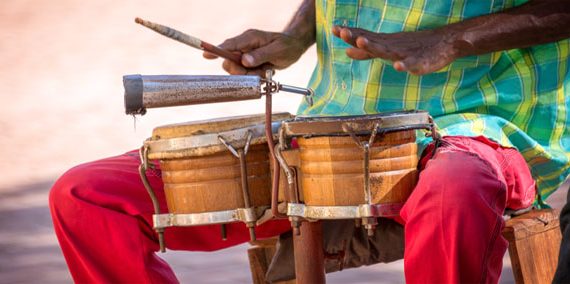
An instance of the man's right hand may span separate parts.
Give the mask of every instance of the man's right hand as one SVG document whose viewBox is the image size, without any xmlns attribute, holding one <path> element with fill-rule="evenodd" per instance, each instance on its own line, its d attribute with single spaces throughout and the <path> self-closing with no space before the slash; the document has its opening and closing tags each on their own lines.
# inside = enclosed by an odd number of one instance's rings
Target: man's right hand
<svg viewBox="0 0 570 284">
<path fill-rule="evenodd" d="M 265 70 L 269 68 L 276 69 L 283 69 L 291 65 L 298 60 L 308 47 L 306 42 L 282 33 L 269 32 L 251 29 L 236 37 L 228 39 L 222 43 L 219 47 L 242 55 L 241 65 L 226 59 L 223 63 L 223 69 L 233 75 L 254 75 L 265 76 Z M 204 52 L 203 56 L 208 59 L 215 59 L 217 56 L 208 52 Z"/>
</svg>

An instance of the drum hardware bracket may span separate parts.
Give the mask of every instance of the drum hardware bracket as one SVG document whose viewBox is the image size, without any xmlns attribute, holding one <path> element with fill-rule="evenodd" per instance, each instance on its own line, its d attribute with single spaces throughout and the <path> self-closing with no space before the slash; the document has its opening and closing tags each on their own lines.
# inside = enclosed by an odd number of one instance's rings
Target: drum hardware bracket
<svg viewBox="0 0 570 284">
<path fill-rule="evenodd" d="M 286 201 L 292 201 L 295 203 L 299 203 L 299 193 L 298 186 L 296 182 L 296 175 L 295 170 L 290 167 L 287 163 L 285 159 L 282 154 L 282 150 L 284 149 L 283 144 L 281 144 L 282 139 L 281 138 L 282 136 L 280 134 L 280 142 L 276 145 L 274 150 L 275 156 L 283 169 L 285 173 L 287 178 L 288 192 L 294 196 L 288 196 L 292 199 Z M 300 218 L 295 216 L 288 216 L 291 223 L 294 235 L 299 235 L 301 222 Z"/>
<path fill-rule="evenodd" d="M 357 137 L 350 124 L 346 123 L 342 125 L 343 130 L 349 134 L 356 144 L 363 152 L 364 183 L 364 195 L 366 204 L 370 206 L 372 201 L 370 186 L 370 147 L 374 142 L 378 134 L 378 130 L 382 121 L 379 121 L 374 124 L 371 134 L 368 141 L 362 141 Z M 362 223 L 367 231 L 369 236 L 373 236 L 375 228 L 377 224 L 377 220 L 374 218 L 363 218 Z"/>
<path fill-rule="evenodd" d="M 151 185 L 150 184 L 146 175 L 146 171 L 149 167 L 148 155 L 149 147 L 146 145 L 141 147 L 140 151 L 139 151 L 141 163 L 139 167 L 139 173 L 144 186 L 148 193 L 151 199 L 155 213 L 154 217 L 161 214 L 159 201 L 158 200 Z M 154 228 L 158 235 L 158 239 L 160 250 L 160 252 L 165 252 L 164 228 L 157 227 L 156 222 L 154 222 Z"/>
<path fill-rule="evenodd" d="M 246 156 L 248 152 L 253 134 L 251 131 L 248 131 L 245 141 L 246 141 L 244 147 L 237 149 L 231 145 L 220 135 L 218 138 L 224 145 L 233 155 L 237 157 L 240 163 L 240 168 L 241 184 L 244 203 L 245 207 L 251 211 L 253 211 L 253 207 L 251 206 L 251 202 L 248 182 L 247 177 L 248 179 L 247 169 Z M 253 220 L 245 222 L 248 228 L 250 236 L 250 241 L 255 241 L 256 237 L 254 228 L 257 220 L 257 215 L 253 214 Z"/>
<path fill-rule="evenodd" d="M 306 103 L 310 106 L 313 106 L 314 100 L 313 101 L 314 95 L 314 91 L 310 88 L 305 88 L 282 84 L 273 80 L 272 81 L 272 76 L 268 76 L 266 71 L 266 78 L 260 81 L 266 84 L 262 89 L 263 92 L 272 94 L 281 91 L 286 92 L 303 95 Z"/>
<path fill-rule="evenodd" d="M 302 203 L 293 203 L 289 202 L 287 209 L 287 214 L 290 216 L 306 219 L 310 221 L 332 219 L 361 219 L 363 225 L 366 225 L 365 220 L 373 219 L 375 220 L 379 217 L 391 217 L 398 216 L 400 211 L 404 203 L 377 204 L 362 204 L 355 206 L 320 206 L 306 205 Z M 372 225 L 375 223 L 368 223 Z"/>
<path fill-rule="evenodd" d="M 272 105 L 272 95 L 271 86 L 266 86 L 265 91 L 265 97 L 266 101 L 265 106 L 265 132 L 267 139 L 267 143 L 271 156 L 274 167 L 271 183 L 271 212 L 274 218 L 286 218 L 286 216 L 280 213 L 279 208 L 279 204 L 278 200 L 279 194 L 279 186 L 280 170 L 279 163 L 277 159 L 274 151 L 275 145 L 273 137 L 273 133 L 269 126 L 270 121 L 271 123 Z M 273 71 L 271 70 L 265 70 L 265 79 L 268 82 L 273 82 L 274 87 L 276 85 L 272 79 Z"/>
<path fill-rule="evenodd" d="M 221 224 L 235 222 L 254 223 L 258 220 L 258 216 L 262 215 L 264 211 L 268 209 L 268 207 L 253 207 L 249 208 L 238 208 L 233 210 L 229 210 L 210 212 L 197 213 L 179 214 L 168 213 L 164 214 L 154 214 L 153 217 L 154 228 L 164 230 L 164 228 L 171 227 L 192 226 L 214 224 Z"/>
</svg>

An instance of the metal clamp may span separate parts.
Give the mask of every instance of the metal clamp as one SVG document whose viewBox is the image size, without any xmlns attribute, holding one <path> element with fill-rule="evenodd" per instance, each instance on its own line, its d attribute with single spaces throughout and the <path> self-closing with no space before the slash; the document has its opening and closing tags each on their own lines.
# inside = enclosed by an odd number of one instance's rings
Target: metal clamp
<svg viewBox="0 0 570 284">
<path fill-rule="evenodd" d="M 359 148 L 361 148 L 363 152 L 364 183 L 364 193 L 365 201 L 367 205 L 371 205 L 371 201 L 372 199 L 371 195 L 370 182 L 370 148 L 377 136 L 381 121 L 375 123 L 368 141 L 361 141 L 356 135 L 349 123 L 346 123 L 342 125 L 343 130 L 349 134 Z M 375 225 L 376 227 L 377 222 L 375 218 L 367 217 L 362 218 L 362 222 L 367 230 L 369 236 L 373 236 Z"/>
<path fill-rule="evenodd" d="M 153 217 L 161 214 L 159 202 L 153 189 L 148 180 L 146 175 L 146 171 L 149 167 L 148 155 L 149 149 L 148 145 L 143 145 L 139 151 L 141 163 L 139 167 L 139 174 L 145 188 L 151 199 L 155 213 Z M 158 235 L 158 239 L 160 250 L 160 252 L 165 252 L 164 229 L 159 227 L 154 222 L 153 227 Z"/>
<path fill-rule="evenodd" d="M 218 138 L 234 156 L 238 158 L 240 163 L 240 168 L 241 184 L 243 197 L 245 208 L 252 209 L 249 189 L 247 177 L 247 169 L 246 156 L 249 149 L 250 144 L 252 136 L 252 132 L 248 130 L 245 145 L 243 148 L 236 149 L 225 140 L 222 136 L 218 136 Z M 255 241 L 256 237 L 254 228 L 257 220 L 257 216 L 255 216 L 255 220 L 245 222 L 248 228 L 250 236 L 251 241 Z"/>
<path fill-rule="evenodd" d="M 261 80 L 267 85 L 261 89 L 267 93 L 276 93 L 280 91 L 298 94 L 303 95 L 306 102 L 309 106 L 313 106 L 314 101 L 313 99 L 314 95 L 314 91 L 310 88 L 305 88 L 288 85 L 279 83 L 273 80 L 271 76 L 268 76 L 266 71 L 266 78 Z"/>
<path fill-rule="evenodd" d="M 256 222 L 258 216 L 263 214 L 267 207 L 261 207 L 257 208 L 240 208 L 233 210 L 229 210 L 210 212 L 182 214 L 155 214 L 153 217 L 154 227 L 163 229 L 167 227 L 178 226 L 195 226 L 199 225 L 222 224 L 236 222 L 242 222 L 247 223 Z"/>
<path fill-rule="evenodd" d="M 290 216 L 314 220 L 341 219 L 362 219 L 364 226 L 369 219 L 375 219 L 379 217 L 391 217 L 398 216 L 400 211 L 404 203 L 370 204 L 362 204 L 354 206 L 317 206 L 307 205 L 300 203 L 288 203 L 287 214 Z"/>
<path fill-rule="evenodd" d="M 284 148 L 281 143 L 275 145 L 274 153 L 276 158 L 286 174 L 288 187 L 289 197 L 287 201 L 291 201 L 297 204 L 300 200 L 300 194 L 299 189 L 296 182 L 296 176 L 295 172 L 287 163 L 285 159 L 282 154 L 282 151 Z M 289 216 L 290 221 L 295 235 L 300 235 L 301 218 L 293 216 Z"/>
</svg>

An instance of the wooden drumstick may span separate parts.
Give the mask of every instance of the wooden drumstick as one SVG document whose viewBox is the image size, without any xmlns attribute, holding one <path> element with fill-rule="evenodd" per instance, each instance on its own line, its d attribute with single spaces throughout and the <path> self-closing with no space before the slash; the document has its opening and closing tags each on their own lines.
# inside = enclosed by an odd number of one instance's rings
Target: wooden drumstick
<svg viewBox="0 0 570 284">
<path fill-rule="evenodd" d="M 147 21 L 137 17 L 135 18 L 135 22 L 144 26 L 160 34 L 188 45 L 198 49 L 206 51 L 218 56 L 232 61 L 240 65 L 241 65 L 241 55 L 232 53 L 232 52 L 222 49 L 209 43 L 203 41 L 197 38 L 184 33 L 166 26 Z"/>
</svg>

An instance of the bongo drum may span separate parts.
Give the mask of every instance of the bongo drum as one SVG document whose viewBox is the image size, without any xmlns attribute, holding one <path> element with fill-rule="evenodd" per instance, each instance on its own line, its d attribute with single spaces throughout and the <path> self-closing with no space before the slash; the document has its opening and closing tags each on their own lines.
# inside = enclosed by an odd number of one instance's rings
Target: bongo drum
<svg viewBox="0 0 570 284">
<path fill-rule="evenodd" d="M 256 239 L 253 230 L 257 220 L 271 204 L 271 181 L 268 157 L 269 151 L 265 134 L 264 114 L 222 118 L 161 126 L 154 129 L 151 137 L 145 141 L 141 151 L 142 160 L 141 177 L 155 205 L 154 226 L 159 232 L 168 226 L 189 226 L 243 222 L 250 228 L 251 238 Z M 168 213 L 162 213 L 154 193 L 147 181 L 144 169 L 149 168 L 149 160 L 158 160 L 161 168 Z M 272 116 L 272 130 L 275 135 L 283 120 L 293 118 L 289 113 L 279 113 Z"/>
<path fill-rule="evenodd" d="M 276 154 L 280 163 L 285 170 L 289 182 L 292 186 L 297 198 L 288 203 L 287 215 L 294 218 L 316 219 L 360 219 L 368 229 L 373 229 L 376 222 L 376 217 L 397 216 L 403 204 L 411 193 L 417 181 L 417 168 L 418 160 L 416 138 L 416 129 L 428 129 L 435 133 L 432 121 L 427 112 L 419 111 L 405 111 L 370 115 L 334 117 L 298 117 L 283 122 L 280 130 L 279 143 L 276 147 Z M 299 167 L 295 170 L 301 174 L 292 173 L 287 157 L 283 154 L 293 137 L 299 145 Z"/>
</svg>

